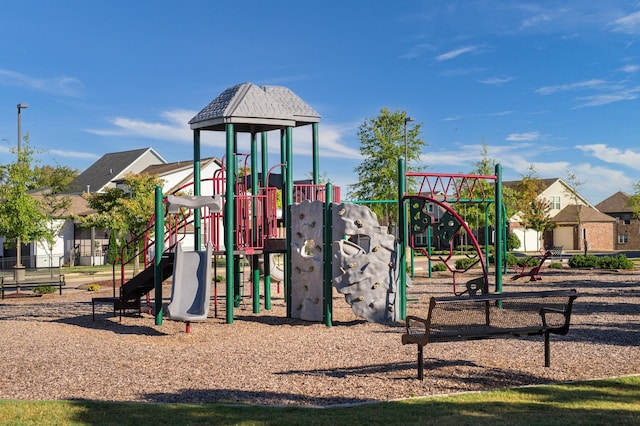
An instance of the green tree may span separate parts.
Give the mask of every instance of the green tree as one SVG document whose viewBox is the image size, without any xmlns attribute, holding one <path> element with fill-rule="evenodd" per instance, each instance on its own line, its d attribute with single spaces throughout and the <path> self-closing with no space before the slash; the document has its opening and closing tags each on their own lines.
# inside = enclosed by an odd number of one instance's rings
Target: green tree
<svg viewBox="0 0 640 426">
<path fill-rule="evenodd" d="M 633 193 L 629 198 L 626 205 L 632 209 L 633 218 L 640 219 L 640 180 L 634 184 L 634 189 Z"/>
<path fill-rule="evenodd" d="M 127 174 L 124 179 L 122 188 L 117 187 L 108 189 L 101 193 L 86 194 L 86 198 L 90 207 L 96 210 L 95 214 L 81 218 L 81 226 L 103 228 L 115 233 L 118 241 L 126 237 L 130 241 L 134 238 L 140 236 L 147 229 L 154 212 L 155 186 L 162 184 L 157 175 L 141 174 Z M 133 265 L 137 268 L 137 262 Z"/>
<path fill-rule="evenodd" d="M 0 217 L 0 235 L 5 236 L 5 244 L 9 247 L 15 247 L 18 240 L 23 244 L 40 241 L 48 235 L 49 230 L 47 225 L 49 221 L 42 202 L 28 192 L 38 186 L 37 176 L 32 167 L 34 151 L 29 144 L 28 133 L 24 138 L 21 150 L 17 154 L 17 162 L 0 166 Z M 21 267 L 20 248 L 18 247 L 18 253 L 17 266 Z"/>
<path fill-rule="evenodd" d="M 405 121 L 407 117 L 405 110 L 392 112 L 384 107 L 376 118 L 367 118 L 359 128 L 360 150 L 363 160 L 355 169 L 358 176 L 358 183 L 349 186 L 349 197 L 358 200 L 393 200 L 397 198 L 398 188 L 397 163 L 398 158 L 404 158 L 405 150 L 404 130 L 407 125 L 407 169 L 411 163 L 420 159 L 421 152 L 426 143 L 419 135 L 422 124 L 413 124 Z M 384 215 L 385 207 L 381 205 L 375 205 L 371 208 L 380 218 Z M 397 209 L 390 209 L 389 222 L 397 223 Z M 419 171 L 422 167 L 410 166 L 411 171 Z M 411 187 L 414 183 L 410 180 L 407 184 Z"/>
<path fill-rule="evenodd" d="M 42 241 L 42 246 L 45 247 L 50 257 L 53 255 L 53 247 L 61 230 L 65 224 L 65 219 L 70 215 L 69 208 L 71 204 L 71 197 L 63 194 L 78 173 L 76 170 L 66 166 L 48 166 L 35 166 L 34 171 L 36 176 L 36 180 L 39 188 L 38 193 L 41 197 L 42 204 L 44 211 L 48 218 L 48 232 L 44 237 Z"/>
<path fill-rule="evenodd" d="M 565 192 L 573 201 L 575 207 L 576 219 L 578 226 L 578 235 L 581 236 L 583 235 L 583 228 L 581 216 L 581 210 L 579 207 L 580 198 L 579 195 L 579 190 L 584 184 L 584 182 L 580 180 L 576 174 L 570 170 L 567 170 L 566 182 L 569 187 Z M 587 255 L 588 245 L 586 240 L 583 241 L 584 254 Z"/>
<path fill-rule="evenodd" d="M 543 232 L 553 229 L 555 225 L 551 220 L 549 213 L 551 209 L 550 201 L 539 198 L 539 194 L 544 190 L 544 183 L 538 176 L 534 166 L 530 165 L 527 174 L 523 176 L 516 186 L 516 208 L 518 212 L 519 222 L 525 229 L 532 229 L 536 231 L 539 240 Z M 523 245 L 526 252 L 526 238 Z"/>
</svg>

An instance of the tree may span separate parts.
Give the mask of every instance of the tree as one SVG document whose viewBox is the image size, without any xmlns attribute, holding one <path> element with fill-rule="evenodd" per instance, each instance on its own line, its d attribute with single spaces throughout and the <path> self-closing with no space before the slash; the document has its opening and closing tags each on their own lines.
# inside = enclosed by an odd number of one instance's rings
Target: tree
<svg viewBox="0 0 640 426">
<path fill-rule="evenodd" d="M 396 200 L 398 191 L 397 162 L 398 158 L 404 157 L 405 149 L 404 127 L 407 116 L 405 111 L 398 111 L 392 112 L 384 107 L 376 118 L 367 118 L 363 124 L 359 127 L 358 136 L 360 140 L 360 152 L 363 158 L 362 163 L 355 168 L 359 181 L 349 187 L 349 198 L 361 200 Z M 420 159 L 421 149 L 427 145 L 419 135 L 422 124 L 413 124 L 407 122 L 407 165 Z M 380 218 L 383 214 L 384 206 L 375 205 L 371 208 Z M 396 222 L 397 209 L 391 209 L 390 216 L 390 222 Z M 411 170 L 415 171 L 422 168 L 411 166 Z M 408 185 L 413 185 L 410 180 Z"/>
<path fill-rule="evenodd" d="M 31 167 L 34 151 L 29 144 L 28 133 L 24 138 L 21 150 L 17 154 L 17 162 L 0 166 L 0 217 L 0 235 L 5 236 L 5 244 L 10 247 L 15 247 L 18 239 L 23 244 L 39 241 L 47 236 L 49 232 L 48 225 L 48 217 L 42 202 L 28 192 L 38 187 L 37 175 Z M 22 267 L 19 255 L 16 266 Z M 21 247 L 17 247 L 18 253 Z"/>
<path fill-rule="evenodd" d="M 633 218 L 640 219 L 640 180 L 634 184 L 634 192 L 630 197 L 627 202 L 627 206 L 632 209 Z"/>
<path fill-rule="evenodd" d="M 82 226 L 108 229 L 116 235 L 118 241 L 128 237 L 130 242 L 133 238 L 140 236 L 147 228 L 154 213 L 155 187 L 161 183 L 157 175 L 143 174 L 130 174 L 125 175 L 124 182 L 124 188 L 109 188 L 101 193 L 86 194 L 89 206 L 97 211 L 95 214 L 80 218 Z M 134 265 L 137 273 L 137 261 Z"/>
<path fill-rule="evenodd" d="M 69 208 L 71 204 L 71 197 L 62 194 L 69 186 L 78 173 L 76 170 L 66 166 L 47 166 L 35 167 L 34 170 L 44 211 L 48 218 L 49 223 L 48 228 L 48 232 L 44 237 L 41 246 L 46 248 L 50 257 L 53 255 L 53 248 L 56 241 L 57 237 L 65 224 L 64 217 L 69 215 Z M 49 264 L 53 264 L 51 260 Z"/>
<path fill-rule="evenodd" d="M 581 210 L 578 205 L 579 203 L 579 197 L 578 193 L 579 189 L 583 186 L 584 182 L 579 180 L 576 174 L 570 170 L 567 170 L 566 182 L 569 187 L 570 188 L 564 192 L 573 200 L 574 204 L 576 213 L 576 219 L 578 226 L 578 234 L 579 236 L 583 235 L 583 228 L 581 218 Z M 588 244 L 587 244 L 586 237 L 583 242 L 584 248 L 584 254 L 587 255 Z"/>
<path fill-rule="evenodd" d="M 549 213 L 551 209 L 550 201 L 538 198 L 544 187 L 544 182 L 538 177 L 534 166 L 530 165 L 527 174 L 523 176 L 516 186 L 516 207 L 520 219 L 519 222 L 525 229 L 532 229 L 537 232 L 538 240 L 543 232 L 553 229 L 555 225 L 551 220 Z M 526 252 L 526 238 L 523 245 Z"/>
</svg>

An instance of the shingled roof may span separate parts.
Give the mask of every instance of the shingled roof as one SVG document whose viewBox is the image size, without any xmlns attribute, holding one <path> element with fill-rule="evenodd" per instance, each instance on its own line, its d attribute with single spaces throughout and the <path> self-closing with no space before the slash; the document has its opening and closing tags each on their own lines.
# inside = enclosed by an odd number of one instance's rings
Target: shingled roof
<svg viewBox="0 0 640 426">
<path fill-rule="evenodd" d="M 602 201 L 596 205 L 596 208 L 601 211 L 607 213 L 632 213 L 633 209 L 627 204 L 631 196 L 623 192 L 620 191 Z"/>
<path fill-rule="evenodd" d="M 552 218 L 551 221 L 557 223 L 577 223 L 578 217 L 578 211 L 580 216 L 580 220 L 582 223 L 605 222 L 615 222 L 616 219 L 591 207 L 580 205 L 568 205 Z"/>
<path fill-rule="evenodd" d="M 224 91 L 197 114 L 189 122 L 191 129 L 221 131 L 225 130 L 226 124 L 232 123 L 237 132 L 260 132 L 300 126 L 319 122 L 321 117 L 318 113 L 288 88 L 280 86 L 258 86 L 251 83 L 243 83 L 230 87 Z"/>
<path fill-rule="evenodd" d="M 160 163 L 167 163 L 164 159 L 151 148 L 143 148 L 132 150 L 105 154 L 87 169 L 77 176 L 70 185 L 67 193 L 98 192 L 112 182 L 123 177 L 125 173 L 130 170 L 132 166 L 148 152 L 153 153 Z M 146 166 L 141 163 L 140 167 Z"/>
</svg>

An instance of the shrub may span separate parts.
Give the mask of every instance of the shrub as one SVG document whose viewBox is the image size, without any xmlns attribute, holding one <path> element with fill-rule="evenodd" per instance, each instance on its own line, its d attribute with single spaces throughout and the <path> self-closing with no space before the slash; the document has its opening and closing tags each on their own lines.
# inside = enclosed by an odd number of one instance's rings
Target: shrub
<svg viewBox="0 0 640 426">
<path fill-rule="evenodd" d="M 518 259 L 516 256 L 511 253 L 507 253 L 506 256 L 506 264 L 509 266 L 513 266 L 517 265 Z"/>
<path fill-rule="evenodd" d="M 215 278 L 215 282 L 225 282 L 226 280 L 225 276 L 221 275 L 217 275 Z"/>
<path fill-rule="evenodd" d="M 562 269 L 563 267 L 562 263 L 560 262 L 553 262 L 549 264 L 549 268 L 558 269 Z"/>
<path fill-rule="evenodd" d="M 510 251 L 514 250 L 520 247 L 521 246 L 521 242 L 517 235 L 513 232 L 509 232 L 506 237 L 507 241 L 506 242 L 507 246 L 507 250 Z"/>
<path fill-rule="evenodd" d="M 573 255 L 569 260 L 569 266 L 573 268 L 595 268 L 599 267 L 599 262 L 597 257 L 593 255 Z"/>
<path fill-rule="evenodd" d="M 477 259 L 473 258 L 460 258 L 455 261 L 455 268 L 458 270 L 465 270 L 469 268 L 472 265 L 477 262 Z"/>
<path fill-rule="evenodd" d="M 609 256 L 604 256 L 599 259 L 598 263 L 600 268 L 607 269 L 632 269 L 635 267 L 634 263 L 630 260 L 623 254 L 619 254 L 613 257 Z"/>
<path fill-rule="evenodd" d="M 87 291 L 92 292 L 100 290 L 100 285 L 98 284 L 89 284 L 87 287 Z"/>
<path fill-rule="evenodd" d="M 442 263 L 434 263 L 432 266 L 432 271 L 447 271 L 447 267 Z"/>
<path fill-rule="evenodd" d="M 55 293 L 58 289 L 54 286 L 44 285 L 36 287 L 33 290 L 34 293 L 39 294 L 48 294 Z"/>
</svg>

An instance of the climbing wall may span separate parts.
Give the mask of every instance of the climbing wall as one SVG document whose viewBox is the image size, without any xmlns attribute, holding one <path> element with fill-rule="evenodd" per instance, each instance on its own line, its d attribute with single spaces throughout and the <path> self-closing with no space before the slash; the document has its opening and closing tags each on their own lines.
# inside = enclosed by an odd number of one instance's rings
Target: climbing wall
<svg viewBox="0 0 640 426">
<path fill-rule="evenodd" d="M 397 239 L 389 234 L 386 227 L 380 226 L 376 215 L 367 207 L 350 203 L 333 205 L 333 283 L 338 292 L 342 293 L 356 315 L 364 318 L 371 322 L 387 323 L 398 319 L 398 307 L 399 301 L 397 296 L 398 278 L 397 255 Z"/>
<path fill-rule="evenodd" d="M 291 287 L 291 317 L 310 321 L 322 321 L 323 275 L 323 256 L 322 252 L 323 240 L 323 214 L 324 204 L 320 201 L 310 202 L 306 200 L 299 204 L 291 205 L 291 222 L 292 226 L 291 247 L 292 274 Z"/>
<path fill-rule="evenodd" d="M 332 211 L 332 276 L 333 286 L 341 293 L 356 315 L 372 322 L 386 323 L 398 320 L 398 296 L 397 239 L 389 234 L 386 227 L 380 226 L 376 215 L 367 207 L 350 203 L 334 204 Z M 323 218 L 324 204 L 319 201 L 304 201 L 291 207 L 291 222 L 292 226 L 291 247 L 292 272 L 291 289 L 291 317 L 311 321 L 322 321 L 323 275 Z"/>
</svg>

